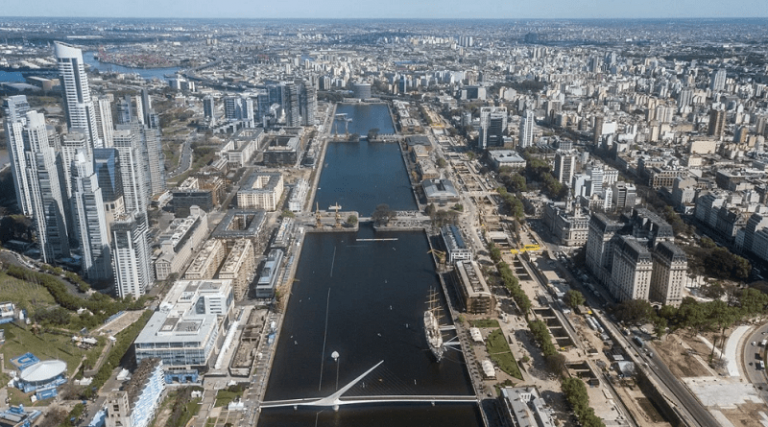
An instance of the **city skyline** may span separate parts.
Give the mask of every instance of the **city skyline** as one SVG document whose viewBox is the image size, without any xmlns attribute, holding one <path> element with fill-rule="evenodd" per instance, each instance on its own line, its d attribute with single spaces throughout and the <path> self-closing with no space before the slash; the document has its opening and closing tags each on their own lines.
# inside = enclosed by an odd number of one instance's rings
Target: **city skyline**
<svg viewBox="0 0 768 427">
<path fill-rule="evenodd" d="M 333 0 L 320 3 L 303 0 L 288 0 L 278 4 L 263 2 L 248 3 L 241 0 L 226 0 L 217 3 L 215 10 L 210 10 L 209 3 L 198 0 L 187 1 L 184 8 L 179 9 L 176 4 L 169 1 L 128 3 L 111 1 L 95 3 L 85 0 L 76 0 L 64 3 L 45 0 L 34 1 L 32 8 L 29 3 L 10 4 L 5 7 L 4 17 L 71 17 L 94 18 L 204 18 L 223 19 L 227 18 L 268 19 L 453 19 L 461 20 L 472 19 L 646 19 L 723 18 L 767 18 L 768 12 L 762 0 L 738 0 L 730 2 L 720 2 L 712 0 L 681 0 L 674 2 L 651 0 L 645 2 L 627 3 L 610 0 L 582 0 L 578 1 L 546 0 L 535 4 L 526 2 L 501 2 L 490 0 L 469 3 L 452 0 L 437 2 L 431 1 L 414 4 L 403 0 L 394 0 L 386 4 L 363 4 L 349 0 Z"/>
</svg>

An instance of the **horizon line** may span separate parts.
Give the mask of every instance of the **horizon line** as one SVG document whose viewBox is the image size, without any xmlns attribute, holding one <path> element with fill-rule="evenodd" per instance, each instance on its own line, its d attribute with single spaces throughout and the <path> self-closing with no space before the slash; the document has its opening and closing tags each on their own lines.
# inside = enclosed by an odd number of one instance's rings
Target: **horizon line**
<svg viewBox="0 0 768 427">
<path fill-rule="evenodd" d="M 471 18 L 463 17 L 427 17 L 423 18 L 409 17 L 345 17 L 341 18 L 321 17 L 187 17 L 153 16 L 149 17 L 129 16 L 3 16 L 4 19 L 156 19 L 179 20 L 300 20 L 319 21 L 317 20 L 340 21 L 360 20 L 377 21 L 387 21 L 391 20 L 404 21 L 517 21 L 525 20 L 546 21 L 555 21 L 616 20 L 636 21 L 643 20 L 714 20 L 768 20 L 768 16 L 750 16 L 728 17 L 702 16 L 678 17 L 568 17 L 530 17 L 504 18 L 482 17 Z"/>
</svg>

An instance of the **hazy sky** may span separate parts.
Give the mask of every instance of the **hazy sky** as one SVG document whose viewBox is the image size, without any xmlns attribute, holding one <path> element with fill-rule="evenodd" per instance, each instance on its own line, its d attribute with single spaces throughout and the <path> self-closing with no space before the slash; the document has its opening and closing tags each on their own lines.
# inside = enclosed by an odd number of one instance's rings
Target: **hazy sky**
<svg viewBox="0 0 768 427">
<path fill-rule="evenodd" d="M 241 18 L 496 18 L 507 19 L 530 18 L 611 18 L 768 17 L 768 0 L 372 0 L 144 0 L 0 0 L 0 16 L 124 17 Z"/>
</svg>

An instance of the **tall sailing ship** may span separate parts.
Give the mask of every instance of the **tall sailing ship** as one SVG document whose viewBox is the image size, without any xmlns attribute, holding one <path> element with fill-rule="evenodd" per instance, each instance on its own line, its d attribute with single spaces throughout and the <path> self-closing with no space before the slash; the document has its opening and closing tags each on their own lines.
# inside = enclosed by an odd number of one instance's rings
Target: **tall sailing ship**
<svg viewBox="0 0 768 427">
<path fill-rule="evenodd" d="M 427 342 L 432 353 L 439 363 L 442 359 L 445 349 L 438 319 L 440 315 L 440 308 L 436 292 L 433 288 L 430 292 L 428 303 L 428 308 L 424 313 L 424 325 Z"/>
</svg>

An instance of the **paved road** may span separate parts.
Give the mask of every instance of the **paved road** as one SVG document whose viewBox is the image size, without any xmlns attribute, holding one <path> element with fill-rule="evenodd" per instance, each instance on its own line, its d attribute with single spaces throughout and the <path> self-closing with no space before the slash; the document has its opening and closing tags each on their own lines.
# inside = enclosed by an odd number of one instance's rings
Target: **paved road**
<svg viewBox="0 0 768 427">
<path fill-rule="evenodd" d="M 182 151 L 178 167 L 172 171 L 168 173 L 168 178 L 171 179 L 187 171 L 191 167 L 192 159 L 192 154 L 191 141 L 194 137 L 194 131 L 191 131 L 186 140 L 182 145 Z"/>
<path fill-rule="evenodd" d="M 744 347 L 742 353 L 742 357 L 743 363 L 742 367 L 748 379 L 755 387 L 757 392 L 764 401 L 768 404 L 768 383 L 766 379 L 766 371 L 757 369 L 755 353 L 760 353 L 763 360 L 765 359 L 765 348 L 758 345 L 761 341 L 768 338 L 768 322 L 754 330 L 745 341 Z M 755 345 L 751 345 L 754 341 Z"/>
</svg>

